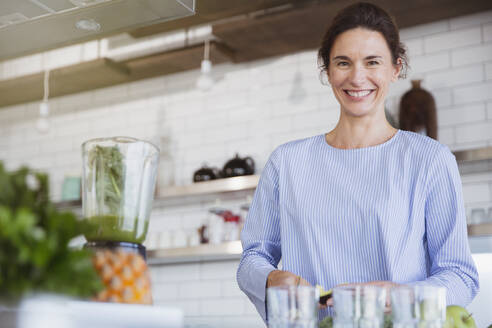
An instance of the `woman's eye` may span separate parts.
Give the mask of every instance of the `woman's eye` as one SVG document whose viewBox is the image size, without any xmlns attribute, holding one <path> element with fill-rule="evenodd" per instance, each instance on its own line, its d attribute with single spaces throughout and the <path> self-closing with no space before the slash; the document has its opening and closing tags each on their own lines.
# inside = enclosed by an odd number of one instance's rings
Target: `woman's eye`
<svg viewBox="0 0 492 328">
<path fill-rule="evenodd" d="M 343 66 L 341 67 L 348 66 L 348 62 L 345 62 L 341 61 L 343 62 L 339 62 L 338 61 L 337 66 Z"/>
<path fill-rule="evenodd" d="M 370 66 L 378 65 L 380 63 L 377 61 L 369 61 L 368 64 Z"/>
</svg>

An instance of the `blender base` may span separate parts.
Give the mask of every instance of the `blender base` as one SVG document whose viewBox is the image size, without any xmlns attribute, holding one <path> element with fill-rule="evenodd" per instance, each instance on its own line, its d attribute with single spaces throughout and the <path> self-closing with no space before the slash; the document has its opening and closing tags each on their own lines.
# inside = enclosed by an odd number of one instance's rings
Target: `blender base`
<svg viewBox="0 0 492 328">
<path fill-rule="evenodd" d="M 84 244 L 84 248 L 93 249 L 95 250 L 100 249 L 108 249 L 112 250 L 117 249 L 121 249 L 127 252 L 136 253 L 142 256 L 146 262 L 146 247 L 141 244 L 134 243 L 128 242 L 106 241 L 89 241 Z"/>
</svg>

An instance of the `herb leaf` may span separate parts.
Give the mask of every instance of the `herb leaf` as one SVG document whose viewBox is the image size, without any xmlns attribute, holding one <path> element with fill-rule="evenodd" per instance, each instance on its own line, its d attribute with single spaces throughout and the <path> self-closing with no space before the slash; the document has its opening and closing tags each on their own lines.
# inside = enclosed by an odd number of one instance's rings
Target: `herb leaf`
<svg viewBox="0 0 492 328">
<path fill-rule="evenodd" d="M 86 250 L 71 249 L 68 245 L 70 240 L 86 231 L 89 223 L 85 221 L 79 221 L 73 213 L 57 211 L 49 199 L 48 177 L 44 174 L 34 172 L 25 167 L 10 173 L 5 170 L 2 162 L 0 162 L 0 298 L 17 298 L 27 293 L 37 291 L 60 293 L 78 297 L 89 297 L 94 295 L 103 287 L 100 279 L 92 265 L 91 253 Z"/>
</svg>

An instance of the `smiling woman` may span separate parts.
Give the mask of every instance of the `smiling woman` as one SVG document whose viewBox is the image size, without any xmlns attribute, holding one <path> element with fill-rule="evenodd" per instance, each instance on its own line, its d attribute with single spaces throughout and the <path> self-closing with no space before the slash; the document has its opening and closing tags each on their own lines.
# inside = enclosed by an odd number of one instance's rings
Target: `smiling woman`
<svg viewBox="0 0 492 328">
<path fill-rule="evenodd" d="M 430 138 L 415 133 L 394 129 L 387 121 L 384 112 L 384 103 L 390 84 L 405 75 L 407 63 L 404 47 L 400 42 L 396 24 L 383 9 L 368 3 L 357 3 L 346 8 L 338 14 L 327 31 L 319 51 L 322 73 L 327 76 L 340 107 L 340 118 L 335 128 L 328 133 L 280 145 L 271 155 L 263 171 L 241 235 L 244 250 L 237 274 L 238 283 L 265 319 L 265 288 L 282 285 L 319 285 L 327 290 L 344 283 L 370 284 L 388 288 L 396 284 L 423 285 L 438 285 L 446 288 L 448 304 L 468 305 L 478 291 L 478 275 L 469 250 L 460 177 L 455 158 L 446 146 Z M 322 318 L 333 313 L 324 307 L 319 314 Z M 282 271 L 276 266 L 282 258 Z"/>
<path fill-rule="evenodd" d="M 398 30 L 393 20 L 382 8 L 369 4 L 357 4 L 346 8 L 336 17 L 325 34 L 317 57 L 324 75 L 326 73 L 334 93 L 341 106 L 340 120 L 336 128 L 325 136 L 328 143 L 340 148 L 362 147 L 383 142 L 387 140 L 397 132 L 386 120 L 384 113 L 384 103 L 390 84 L 396 81 L 399 77 L 404 78 L 407 70 L 407 61 L 405 47 L 400 41 Z"/>
<path fill-rule="evenodd" d="M 356 28 L 343 33 L 336 39 L 331 52 L 333 57 L 328 67 L 327 72 L 331 86 L 337 99 L 341 105 L 343 120 L 345 115 L 358 117 L 371 114 L 376 115 L 384 106 L 384 101 L 389 88 L 389 84 L 397 79 L 401 68 L 400 64 L 392 65 L 391 54 L 381 33 L 361 28 Z"/>
</svg>

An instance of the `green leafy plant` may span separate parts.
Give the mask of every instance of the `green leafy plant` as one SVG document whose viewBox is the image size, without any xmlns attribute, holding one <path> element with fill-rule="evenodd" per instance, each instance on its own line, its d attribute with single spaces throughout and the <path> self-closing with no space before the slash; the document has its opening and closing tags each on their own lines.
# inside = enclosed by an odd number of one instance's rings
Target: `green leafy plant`
<svg viewBox="0 0 492 328">
<path fill-rule="evenodd" d="M 73 213 L 58 211 L 49 199 L 48 177 L 44 174 L 34 172 L 25 167 L 10 173 L 5 170 L 2 162 L 0 162 L 0 299 L 16 299 L 29 292 L 48 292 L 64 294 L 77 297 L 89 297 L 94 295 L 102 288 L 102 284 L 92 264 L 91 253 L 87 250 L 70 248 L 68 245 L 71 239 L 80 235 L 88 229 L 88 223 L 84 221 L 79 221 Z"/>
<path fill-rule="evenodd" d="M 319 328 L 332 328 L 333 326 L 333 318 L 329 316 L 326 316 L 319 324 Z M 393 326 L 392 322 L 392 318 L 390 314 L 385 314 L 384 317 L 384 323 L 383 327 L 386 328 L 392 328 Z"/>
<path fill-rule="evenodd" d="M 333 326 L 333 318 L 329 316 L 326 316 L 319 324 L 319 328 L 332 328 Z"/>
</svg>

